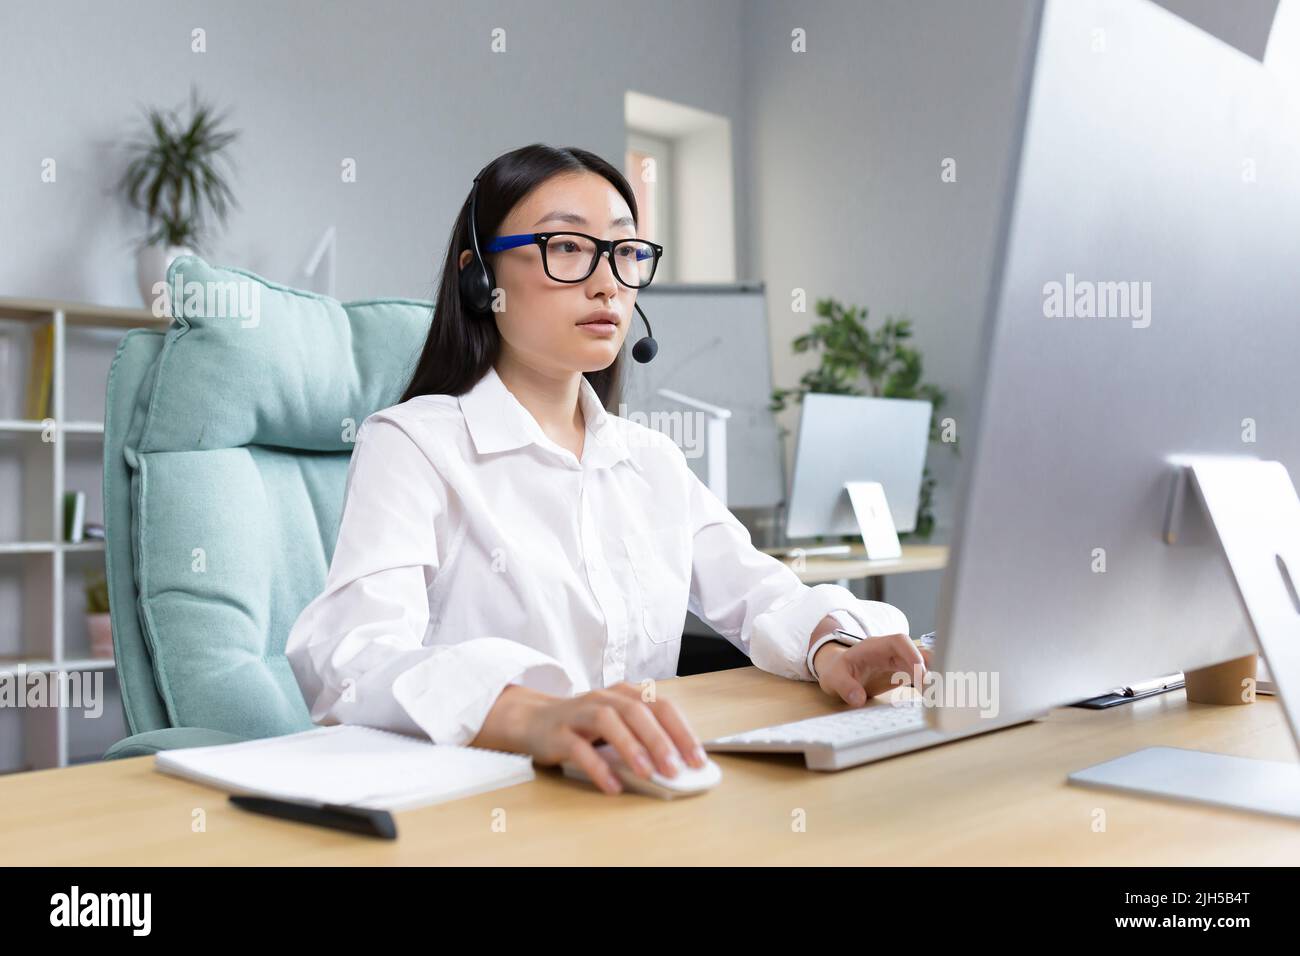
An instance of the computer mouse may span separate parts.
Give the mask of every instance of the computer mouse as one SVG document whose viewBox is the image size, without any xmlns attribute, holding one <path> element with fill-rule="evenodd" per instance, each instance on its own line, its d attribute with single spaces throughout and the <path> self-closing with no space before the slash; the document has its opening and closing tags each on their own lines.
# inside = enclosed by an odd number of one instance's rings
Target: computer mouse
<svg viewBox="0 0 1300 956">
<path fill-rule="evenodd" d="M 721 782 L 722 774 L 720 767 L 710 758 L 702 768 L 690 767 L 675 754 L 673 758 L 679 770 L 675 777 L 667 777 L 656 770 L 649 779 L 639 776 L 625 761 L 611 744 L 601 744 L 594 749 L 604 759 L 621 782 L 626 790 L 664 799 L 671 799 L 703 793 L 715 787 Z M 561 767 L 565 775 L 574 779 L 590 782 L 589 777 L 578 765 L 566 761 Z"/>
</svg>

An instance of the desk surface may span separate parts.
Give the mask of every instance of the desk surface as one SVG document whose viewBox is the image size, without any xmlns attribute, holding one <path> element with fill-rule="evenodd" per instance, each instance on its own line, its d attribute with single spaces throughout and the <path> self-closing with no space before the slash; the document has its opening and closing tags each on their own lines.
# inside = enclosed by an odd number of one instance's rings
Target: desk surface
<svg viewBox="0 0 1300 956">
<path fill-rule="evenodd" d="M 794 559 L 786 558 L 781 559 L 794 569 L 803 583 L 813 584 L 925 571 L 942 570 L 947 564 L 949 549 L 944 545 L 903 544 L 900 558 L 870 560 L 866 559 L 864 546 L 860 542 L 852 545 L 850 554 L 842 557 L 826 556 L 806 556 L 802 558 L 802 568 L 794 564 Z M 775 553 L 785 549 L 762 549 L 769 553 Z"/>
<path fill-rule="evenodd" d="M 1296 759 L 1280 708 L 1271 697 L 1238 708 L 1189 705 L 1180 691 L 1104 711 L 1062 708 L 1043 720 L 832 774 L 808 772 L 797 757 L 717 754 L 725 778 L 717 790 L 673 803 L 632 795 L 605 797 L 549 768 L 538 768 L 536 781 L 451 803 L 398 813 L 399 841 L 385 842 L 259 817 L 234 809 L 215 790 L 155 772 L 150 756 L 0 777 L 0 864 L 364 864 L 1075 864 L 1082 865 L 1293 864 L 1300 856 L 1300 825 L 1278 819 L 1066 785 L 1066 773 L 1151 744 L 1182 746 L 1271 759 Z M 682 705 L 699 734 L 709 736 L 830 711 L 834 705 L 816 687 L 746 668 L 661 682 L 659 692 Z M 195 809 L 206 813 L 206 832 L 191 831 Z M 1097 809 L 1105 811 L 1106 832 L 1093 832 Z M 803 811 L 806 831 L 793 832 L 794 814 Z"/>
</svg>

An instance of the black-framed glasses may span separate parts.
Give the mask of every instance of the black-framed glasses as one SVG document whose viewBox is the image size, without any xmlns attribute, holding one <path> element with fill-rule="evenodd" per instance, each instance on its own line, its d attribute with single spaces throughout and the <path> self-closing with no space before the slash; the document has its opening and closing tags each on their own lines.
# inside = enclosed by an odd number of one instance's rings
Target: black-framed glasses
<svg viewBox="0 0 1300 956">
<path fill-rule="evenodd" d="M 649 285 L 654 275 L 663 250 L 661 245 L 642 239 L 605 240 L 577 232 L 547 232 L 499 236 L 488 243 L 484 252 L 497 252 L 532 244 L 539 245 L 544 271 L 548 277 L 558 282 L 573 283 L 585 281 L 595 270 L 602 254 L 608 254 L 616 279 L 626 286 L 639 289 Z"/>
</svg>

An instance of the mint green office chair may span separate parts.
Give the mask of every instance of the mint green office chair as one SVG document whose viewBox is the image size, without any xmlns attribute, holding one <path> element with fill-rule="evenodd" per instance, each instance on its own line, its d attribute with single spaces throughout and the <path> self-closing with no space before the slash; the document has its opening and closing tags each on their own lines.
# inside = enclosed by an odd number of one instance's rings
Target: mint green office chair
<svg viewBox="0 0 1300 956">
<path fill-rule="evenodd" d="M 289 631 L 301 610 L 322 588 L 335 544 L 354 432 L 371 412 L 398 402 L 427 336 L 431 303 L 393 299 L 347 303 L 278 286 L 250 273 L 213 267 L 193 256 L 179 259 L 169 268 L 168 287 L 184 291 L 168 331 L 131 330 L 120 345 L 109 372 L 105 421 L 103 494 L 106 532 L 106 561 L 116 665 L 129 735 L 106 752 L 108 759 L 291 733 L 313 725 L 283 650 Z"/>
</svg>

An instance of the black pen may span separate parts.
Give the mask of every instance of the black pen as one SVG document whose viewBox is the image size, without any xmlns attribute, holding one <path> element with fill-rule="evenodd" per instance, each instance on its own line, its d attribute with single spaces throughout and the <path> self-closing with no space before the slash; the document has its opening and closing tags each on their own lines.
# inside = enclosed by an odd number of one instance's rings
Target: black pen
<svg viewBox="0 0 1300 956">
<path fill-rule="evenodd" d="M 387 839 L 396 839 L 397 834 L 395 823 L 390 813 L 385 810 L 327 804 L 316 804 L 264 797 L 232 794 L 229 798 L 231 803 L 246 810 L 280 818 Z"/>
</svg>

